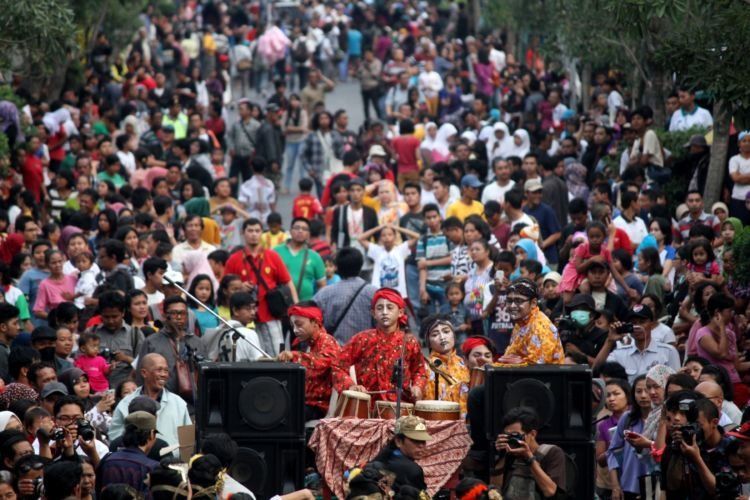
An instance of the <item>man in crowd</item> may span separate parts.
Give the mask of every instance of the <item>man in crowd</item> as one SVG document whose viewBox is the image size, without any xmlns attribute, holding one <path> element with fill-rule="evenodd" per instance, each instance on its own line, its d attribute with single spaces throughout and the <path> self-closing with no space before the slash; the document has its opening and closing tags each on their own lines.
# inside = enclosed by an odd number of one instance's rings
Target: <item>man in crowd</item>
<svg viewBox="0 0 750 500">
<path fill-rule="evenodd" d="M 326 286 L 325 271 L 325 266 L 322 259 L 318 253 L 309 248 L 308 242 L 310 237 L 310 221 L 302 217 L 297 217 L 291 221 L 291 238 L 285 243 L 274 248 L 284 264 L 295 285 L 299 300 L 308 300 L 312 298 L 316 289 L 320 290 Z"/>
</svg>

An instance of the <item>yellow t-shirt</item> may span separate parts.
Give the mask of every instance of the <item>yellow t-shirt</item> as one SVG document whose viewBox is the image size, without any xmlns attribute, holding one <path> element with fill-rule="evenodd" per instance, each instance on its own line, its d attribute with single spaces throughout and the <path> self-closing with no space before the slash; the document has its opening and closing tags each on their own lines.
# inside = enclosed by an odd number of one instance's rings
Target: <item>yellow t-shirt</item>
<svg viewBox="0 0 750 500">
<path fill-rule="evenodd" d="M 269 231 L 267 231 L 262 234 L 261 239 L 261 243 L 264 249 L 272 249 L 277 246 L 281 244 L 286 242 L 291 236 L 287 233 L 282 231 L 274 235 Z"/>
<path fill-rule="evenodd" d="M 484 208 L 481 202 L 474 200 L 470 206 L 466 205 L 463 201 L 459 200 L 449 206 L 446 212 L 446 218 L 454 216 L 463 222 L 469 215 L 476 215 L 483 216 Z"/>
</svg>

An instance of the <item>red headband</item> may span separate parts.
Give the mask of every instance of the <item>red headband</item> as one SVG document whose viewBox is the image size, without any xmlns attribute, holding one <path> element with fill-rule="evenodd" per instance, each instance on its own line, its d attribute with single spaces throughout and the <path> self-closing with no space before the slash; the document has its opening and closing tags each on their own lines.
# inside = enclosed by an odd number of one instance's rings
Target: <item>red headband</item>
<svg viewBox="0 0 750 500">
<path fill-rule="evenodd" d="M 487 347 L 492 352 L 492 347 L 489 343 L 488 339 L 481 337 L 468 337 L 464 342 L 461 347 L 465 357 L 468 357 L 472 350 L 477 347 L 483 345 Z"/>
<path fill-rule="evenodd" d="M 488 486 L 482 483 L 474 486 L 461 496 L 459 500 L 477 500 L 481 498 L 482 494 L 488 491 Z"/>
<path fill-rule="evenodd" d="M 317 322 L 322 325 L 323 321 L 322 311 L 317 307 L 303 307 L 305 306 L 293 305 L 288 310 L 288 316 L 298 316 L 310 319 Z"/>
<path fill-rule="evenodd" d="M 374 295 L 370 306 L 374 309 L 374 308 L 379 299 L 384 299 L 395 304 L 398 308 L 402 310 L 406 308 L 406 304 L 399 292 L 391 288 L 380 288 Z M 399 325 L 403 326 L 408 323 L 407 315 L 404 313 L 399 316 Z"/>
</svg>

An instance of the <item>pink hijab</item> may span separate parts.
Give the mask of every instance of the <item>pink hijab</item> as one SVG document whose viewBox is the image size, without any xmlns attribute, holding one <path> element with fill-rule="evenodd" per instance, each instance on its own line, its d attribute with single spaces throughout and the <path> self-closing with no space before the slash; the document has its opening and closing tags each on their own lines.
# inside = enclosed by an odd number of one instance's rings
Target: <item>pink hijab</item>
<svg viewBox="0 0 750 500">
<path fill-rule="evenodd" d="M 153 189 L 153 184 L 154 180 L 160 177 L 165 177 L 168 173 L 167 169 L 160 167 L 151 167 L 147 169 L 144 181 L 143 182 L 143 186 L 149 190 Z"/>
<path fill-rule="evenodd" d="M 188 274 L 188 277 L 186 281 L 187 289 L 189 290 L 195 277 L 201 274 L 205 274 L 209 276 L 212 282 L 215 295 L 218 291 L 218 282 L 208 261 L 207 256 L 204 252 L 197 250 L 186 252 L 183 259 L 182 266 L 183 274 Z"/>
</svg>

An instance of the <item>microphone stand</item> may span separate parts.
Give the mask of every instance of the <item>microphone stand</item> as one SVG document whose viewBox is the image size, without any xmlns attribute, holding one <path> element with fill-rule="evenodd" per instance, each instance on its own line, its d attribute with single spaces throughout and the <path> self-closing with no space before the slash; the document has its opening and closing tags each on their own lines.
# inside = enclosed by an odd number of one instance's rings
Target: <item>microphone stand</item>
<svg viewBox="0 0 750 500">
<path fill-rule="evenodd" d="M 232 338 L 232 361 L 236 362 L 236 346 L 239 339 L 243 340 L 260 352 L 264 357 L 273 358 L 253 342 L 247 339 L 246 337 L 227 321 L 170 278 L 164 275 L 164 279 L 171 285 L 174 286 L 192 300 L 196 302 L 227 327 L 233 333 Z"/>
</svg>

